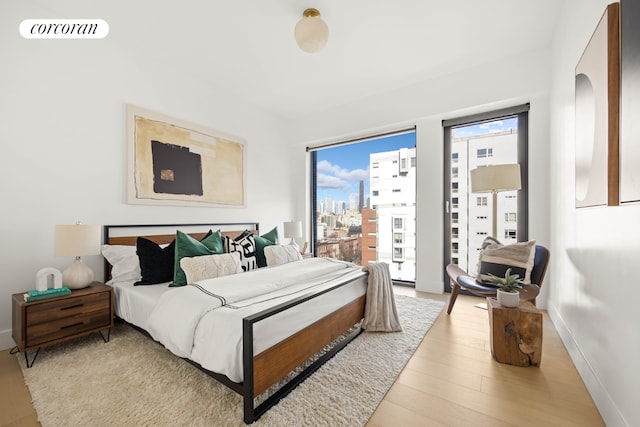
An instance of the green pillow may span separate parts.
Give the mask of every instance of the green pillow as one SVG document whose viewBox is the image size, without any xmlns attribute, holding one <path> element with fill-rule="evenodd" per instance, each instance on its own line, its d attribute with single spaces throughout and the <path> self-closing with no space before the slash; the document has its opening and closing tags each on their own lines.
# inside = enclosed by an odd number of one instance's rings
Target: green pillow
<svg viewBox="0 0 640 427">
<path fill-rule="evenodd" d="M 258 267 L 263 267 L 267 266 L 266 258 L 264 254 L 264 248 L 267 246 L 274 245 L 278 243 L 278 237 L 277 226 L 270 231 L 260 236 L 254 234 L 254 238 L 256 247 L 256 260 Z M 246 230 L 245 233 L 249 233 Z"/>
<path fill-rule="evenodd" d="M 175 244 L 174 271 L 173 282 L 168 286 L 172 287 L 187 285 L 186 276 L 180 265 L 180 260 L 185 257 L 191 257 L 207 255 L 220 254 L 224 253 L 221 230 L 219 230 L 206 237 L 201 242 L 193 238 L 187 234 L 177 230 Z"/>
</svg>

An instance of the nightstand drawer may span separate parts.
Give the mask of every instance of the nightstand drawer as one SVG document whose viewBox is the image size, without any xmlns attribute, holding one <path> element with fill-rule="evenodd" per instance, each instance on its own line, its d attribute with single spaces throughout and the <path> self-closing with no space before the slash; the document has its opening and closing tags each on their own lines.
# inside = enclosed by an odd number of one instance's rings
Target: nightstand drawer
<svg viewBox="0 0 640 427">
<path fill-rule="evenodd" d="M 102 292 L 70 298 L 65 298 L 58 301 L 47 301 L 47 303 L 30 305 L 26 309 L 26 324 L 28 329 L 33 328 L 40 324 L 45 324 L 49 325 L 53 322 L 63 319 L 72 318 L 78 316 L 91 316 L 91 313 L 101 311 L 108 317 L 110 310 L 110 300 L 111 296 L 109 292 Z"/>
<path fill-rule="evenodd" d="M 69 295 L 37 301 L 28 302 L 24 301 L 24 293 L 12 294 L 12 336 L 16 343 L 19 350 L 26 355 L 27 351 L 85 335 L 113 328 L 113 288 L 99 282 L 94 282 L 87 287 L 75 290 Z M 102 338 L 107 342 L 108 338 Z"/>
<path fill-rule="evenodd" d="M 94 329 L 107 328 L 111 326 L 111 313 L 107 306 L 107 309 L 90 312 L 79 313 L 73 316 L 52 321 L 29 326 L 26 335 L 26 347 L 36 346 L 54 340 Z"/>
</svg>

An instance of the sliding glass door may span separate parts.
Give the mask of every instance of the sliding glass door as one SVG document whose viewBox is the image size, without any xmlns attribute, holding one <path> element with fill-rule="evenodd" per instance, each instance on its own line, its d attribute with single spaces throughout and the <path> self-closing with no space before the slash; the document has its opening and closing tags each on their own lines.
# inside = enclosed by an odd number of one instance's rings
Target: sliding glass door
<svg viewBox="0 0 640 427">
<path fill-rule="evenodd" d="M 445 265 L 450 263 L 457 264 L 464 270 L 475 275 L 479 253 L 482 243 L 486 237 L 491 236 L 504 244 L 528 240 L 527 200 L 528 176 L 527 148 L 528 144 L 528 105 L 443 122 L 445 139 L 445 177 L 444 255 Z M 521 176 L 521 189 L 494 193 L 471 193 L 470 171 L 488 166 L 519 163 Z M 445 289 L 450 290 L 448 278 L 445 273 Z M 496 197 L 496 210 L 493 209 L 493 197 Z M 494 215 L 496 220 L 496 233 L 493 230 Z"/>
</svg>

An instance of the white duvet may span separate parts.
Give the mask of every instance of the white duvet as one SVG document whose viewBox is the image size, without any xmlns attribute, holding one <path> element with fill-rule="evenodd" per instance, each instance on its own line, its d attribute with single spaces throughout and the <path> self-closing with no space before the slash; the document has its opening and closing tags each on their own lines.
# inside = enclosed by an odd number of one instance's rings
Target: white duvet
<svg viewBox="0 0 640 427">
<path fill-rule="evenodd" d="M 361 278 L 350 285 L 331 292 L 260 322 L 254 325 L 254 354 L 258 354 L 283 339 L 366 292 L 366 275 L 359 266 L 327 258 L 313 258 L 278 266 L 238 274 L 200 281 L 194 284 L 172 289 L 162 294 L 147 323 L 148 332 L 177 356 L 189 358 L 205 368 L 225 375 L 235 382 L 241 382 L 243 378 L 242 365 L 242 318 L 261 311 L 293 298 L 316 292 L 347 280 Z"/>
</svg>

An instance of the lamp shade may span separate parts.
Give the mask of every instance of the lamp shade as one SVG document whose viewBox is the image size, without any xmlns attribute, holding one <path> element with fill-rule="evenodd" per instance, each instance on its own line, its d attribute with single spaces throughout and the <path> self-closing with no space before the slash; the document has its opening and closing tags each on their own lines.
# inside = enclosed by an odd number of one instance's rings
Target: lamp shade
<svg viewBox="0 0 640 427">
<path fill-rule="evenodd" d="M 302 237 L 302 225 L 301 221 L 292 221 L 288 222 L 284 222 L 284 238 L 293 238 Z"/>
<path fill-rule="evenodd" d="M 55 225 L 55 256 L 71 256 L 100 255 L 101 226 L 97 225 L 90 225 L 79 224 L 75 225 Z"/>
<path fill-rule="evenodd" d="M 326 45 L 329 34 L 329 30 L 327 24 L 321 19 L 319 10 L 310 7 L 303 12 L 303 18 L 295 25 L 294 36 L 296 41 L 301 50 L 308 53 L 314 53 L 319 51 Z"/>
<path fill-rule="evenodd" d="M 471 192 L 475 193 L 501 191 L 517 190 L 521 189 L 521 176 L 519 164 L 500 164 L 477 168 L 470 171 L 471 185 Z"/>
</svg>

